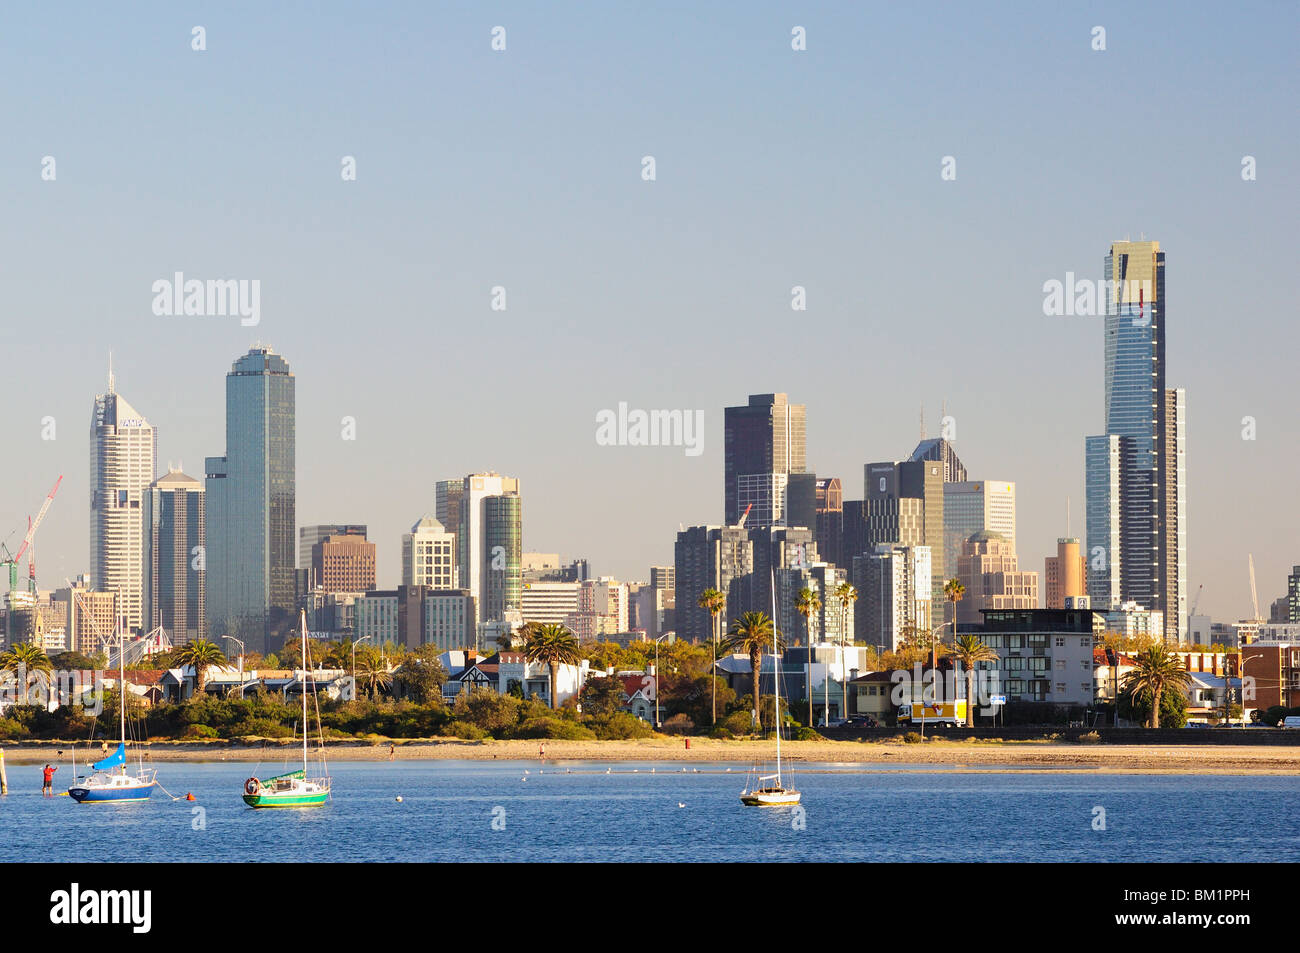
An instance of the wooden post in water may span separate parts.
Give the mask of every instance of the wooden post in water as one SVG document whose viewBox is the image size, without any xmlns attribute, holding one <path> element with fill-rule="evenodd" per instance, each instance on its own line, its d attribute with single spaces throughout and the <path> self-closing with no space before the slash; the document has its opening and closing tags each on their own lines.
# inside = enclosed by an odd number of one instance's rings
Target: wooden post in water
<svg viewBox="0 0 1300 953">
<path fill-rule="evenodd" d="M 5 766 L 3 749 L 0 749 L 0 795 L 7 795 L 8 791 L 7 775 Z"/>
</svg>

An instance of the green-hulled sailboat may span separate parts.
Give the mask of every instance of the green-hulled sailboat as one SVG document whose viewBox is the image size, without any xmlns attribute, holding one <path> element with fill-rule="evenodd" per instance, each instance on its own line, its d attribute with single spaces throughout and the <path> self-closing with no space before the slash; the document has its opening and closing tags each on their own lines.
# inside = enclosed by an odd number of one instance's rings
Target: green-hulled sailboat
<svg viewBox="0 0 1300 953">
<path fill-rule="evenodd" d="M 304 610 L 301 617 L 302 664 L 302 687 L 303 769 L 263 780 L 253 776 L 246 780 L 242 798 L 250 808 L 291 808 L 321 806 L 329 800 L 331 792 L 331 781 L 325 761 L 323 735 L 320 750 L 320 765 L 322 777 L 308 778 L 307 697 L 307 624 Z M 319 713 L 317 708 L 318 734 L 320 730 Z M 314 679 L 312 684 L 313 698 L 315 694 Z"/>
</svg>

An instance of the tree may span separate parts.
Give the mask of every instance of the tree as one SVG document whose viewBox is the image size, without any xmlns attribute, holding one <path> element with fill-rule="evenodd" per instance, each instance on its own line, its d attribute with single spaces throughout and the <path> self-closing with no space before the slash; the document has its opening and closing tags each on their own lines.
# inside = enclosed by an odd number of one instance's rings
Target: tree
<svg viewBox="0 0 1300 953">
<path fill-rule="evenodd" d="M 775 642 L 776 651 L 780 651 L 785 646 L 781 634 L 776 631 L 773 620 L 762 611 L 751 611 L 743 614 L 732 622 L 722 646 L 724 652 L 740 652 L 748 654 L 751 666 L 751 674 L 753 709 L 752 727 L 759 727 L 761 658 L 766 649 Z"/>
<path fill-rule="evenodd" d="M 813 726 L 812 680 L 812 649 L 813 639 L 811 621 L 812 615 L 820 611 L 822 605 L 820 596 L 816 590 L 809 587 L 804 587 L 797 594 L 795 604 L 796 611 L 805 618 L 805 626 L 808 639 L 807 675 L 805 682 L 805 687 L 808 698 L 808 707 L 809 727 Z"/>
<path fill-rule="evenodd" d="M 842 640 L 841 653 L 847 645 L 852 644 L 854 640 L 847 631 L 847 618 L 849 606 L 857 601 L 859 595 L 855 586 L 848 582 L 843 582 L 836 587 L 834 594 L 841 607 L 841 626 Z M 848 711 L 847 672 L 842 672 L 842 694 L 843 692 L 841 715 L 844 719 L 848 717 Z"/>
<path fill-rule="evenodd" d="M 967 634 L 955 638 L 952 654 L 955 659 L 966 668 L 967 688 L 966 694 L 967 706 L 967 727 L 974 727 L 974 693 L 975 665 L 980 662 L 989 661 L 997 661 L 999 657 L 998 653 L 983 642 L 978 636 Z"/>
<path fill-rule="evenodd" d="M 597 718 L 608 718 L 618 711 L 622 704 L 623 684 L 615 677 L 594 677 L 589 679 L 583 687 L 581 697 L 584 715 Z"/>
<path fill-rule="evenodd" d="M 710 614 L 711 622 L 712 643 L 714 666 L 710 677 L 716 677 L 716 661 L 718 654 L 719 638 L 717 628 L 717 621 L 720 614 L 725 608 L 726 602 L 726 597 L 721 591 L 712 587 L 708 587 L 698 596 L 697 605 Z M 712 701 L 712 723 L 716 725 L 717 719 L 716 689 Z"/>
<path fill-rule="evenodd" d="M 423 645 L 409 653 L 392 674 L 391 680 L 400 683 L 402 694 L 419 704 L 429 704 L 434 701 L 441 702 L 443 684 L 447 681 L 448 675 L 439 660 L 439 653 L 436 645 Z"/>
<path fill-rule="evenodd" d="M 356 675 L 357 680 L 366 686 L 367 696 L 373 701 L 379 691 L 390 687 L 393 681 L 393 675 L 386 664 L 382 663 L 373 653 L 367 653 L 359 659 Z"/>
<path fill-rule="evenodd" d="M 454 708 L 457 719 L 472 724 L 496 737 L 501 737 L 518 723 L 521 708 L 525 703 L 509 695 L 502 695 L 488 688 L 477 688 L 471 691 L 462 692 L 456 699 Z"/>
<path fill-rule="evenodd" d="M 50 673 L 53 667 L 44 650 L 35 644 L 23 642 L 15 644 L 9 649 L 0 654 L 0 671 L 8 671 L 13 673 L 18 693 L 18 704 L 26 705 L 28 701 L 27 690 L 27 677 L 34 673 L 38 683 L 48 686 Z"/>
<path fill-rule="evenodd" d="M 1136 723 L 1146 723 L 1151 717 L 1153 708 L 1152 695 L 1149 691 L 1140 691 L 1136 693 L 1126 690 L 1120 693 L 1117 706 L 1119 716 Z M 1186 722 L 1187 699 L 1181 691 L 1171 689 L 1164 692 L 1161 698 L 1159 719 L 1161 726 L 1173 728 L 1182 727 Z"/>
<path fill-rule="evenodd" d="M 557 708 L 557 692 L 558 670 L 560 664 L 577 664 L 580 658 L 579 644 L 572 633 L 565 625 L 553 623 L 538 625 L 528 633 L 523 646 L 523 654 L 527 660 L 546 663 L 549 669 L 550 689 L 550 704 L 552 709 Z"/>
<path fill-rule="evenodd" d="M 1144 692 L 1149 692 L 1153 699 L 1151 710 L 1151 727 L 1158 729 L 1162 696 L 1167 689 L 1172 689 L 1180 694 L 1184 693 L 1191 680 L 1191 676 L 1177 656 L 1167 651 L 1163 645 L 1155 644 L 1133 656 L 1134 668 L 1125 678 L 1124 688 L 1133 696 L 1138 697 Z"/>
<path fill-rule="evenodd" d="M 964 598 L 965 587 L 958 578 L 954 577 L 945 582 L 943 589 L 945 600 L 951 603 L 953 607 L 952 620 L 952 633 L 955 638 L 957 629 L 956 614 L 956 604 Z M 937 664 L 937 658 L 932 650 L 931 665 Z"/>
<path fill-rule="evenodd" d="M 206 639 L 196 639 L 176 649 L 175 662 L 180 666 L 194 666 L 196 681 L 195 696 L 202 697 L 205 691 L 208 667 L 226 662 L 226 658 L 217 645 Z"/>
</svg>

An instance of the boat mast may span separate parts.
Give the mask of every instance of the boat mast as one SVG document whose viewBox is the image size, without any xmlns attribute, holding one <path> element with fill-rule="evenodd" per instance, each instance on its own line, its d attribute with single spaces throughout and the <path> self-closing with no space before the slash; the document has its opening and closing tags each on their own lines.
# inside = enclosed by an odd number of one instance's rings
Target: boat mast
<svg viewBox="0 0 1300 953">
<path fill-rule="evenodd" d="M 126 709 L 124 661 L 125 638 L 119 617 L 118 621 L 119 663 L 119 699 L 121 736 L 121 742 L 123 749 L 123 760 L 121 768 L 123 774 L 126 774 L 125 745 L 126 738 L 125 727 L 125 707 Z"/>
<path fill-rule="evenodd" d="M 303 609 L 301 616 L 301 632 L 303 677 L 302 686 L 302 716 L 303 740 L 304 780 L 306 776 L 308 763 L 308 746 L 306 721 L 307 715 L 306 690 L 307 668 L 307 630 L 305 613 Z"/>
<path fill-rule="evenodd" d="M 781 732 L 781 725 L 779 695 L 780 672 L 779 667 L 779 653 L 777 640 L 776 607 L 776 593 L 773 569 L 771 573 L 771 581 L 773 612 L 774 687 L 774 702 L 775 711 L 774 718 L 776 725 L 777 738 L 776 743 L 776 764 L 777 786 L 782 786 L 781 773 L 781 754 L 780 750 Z"/>
</svg>

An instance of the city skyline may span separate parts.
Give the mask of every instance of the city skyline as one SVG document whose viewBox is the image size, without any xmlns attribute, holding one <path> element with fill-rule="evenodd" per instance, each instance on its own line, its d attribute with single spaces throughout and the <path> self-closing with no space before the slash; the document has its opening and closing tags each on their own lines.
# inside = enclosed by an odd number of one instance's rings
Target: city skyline
<svg viewBox="0 0 1300 953">
<path fill-rule="evenodd" d="M 220 370 L 260 338 L 290 358 L 299 381 L 298 525 L 350 520 L 371 525 L 382 587 L 400 580 L 400 536 L 433 507 L 432 481 L 490 469 L 517 477 L 529 494 L 525 546 L 589 558 L 597 572 L 633 580 L 670 561 L 676 527 L 720 522 L 724 409 L 755 393 L 784 392 L 807 409 L 807 469 L 854 487 L 864 462 L 903 458 L 917 440 L 922 405 L 934 435 L 943 404 L 956 422 L 955 446 L 974 475 L 1016 482 L 1020 565 L 1036 570 L 1066 532 L 1065 499 L 1073 499 L 1072 534 L 1084 530 L 1083 436 L 1103 433 L 1101 316 L 1045 316 L 1044 282 L 1101 277 L 1104 248 L 1126 236 L 1159 238 L 1177 291 L 1168 344 L 1169 381 L 1188 388 L 1189 593 L 1219 621 L 1251 615 L 1246 555 L 1253 552 L 1263 606 L 1284 592 L 1300 524 L 1287 477 L 1300 463 L 1292 400 L 1291 297 L 1277 278 L 1289 264 L 1297 155 L 1293 125 L 1277 122 L 1296 92 L 1289 61 L 1296 11 L 1258 4 L 1228 21 L 1210 6 L 1135 10 L 1105 3 L 1087 17 L 1055 9 L 1006 14 L 956 9 L 938 20 L 907 8 L 801 15 L 809 48 L 792 53 L 787 10 L 612 12 L 602 19 L 508 7 L 509 51 L 491 53 L 486 19 L 451 10 L 437 28 L 415 7 L 365 25 L 330 16 L 305 24 L 281 10 L 212 18 L 208 51 L 194 54 L 165 13 L 89 11 L 57 38 L 37 12 L 15 11 L 0 47 L 15 111 L 1 168 L 15 225 L 0 240 L 15 276 L 0 340 L 11 366 L 1 437 L 18 460 L 0 503 L 0 537 L 16 541 L 58 473 L 68 475 L 36 541 L 44 589 L 91 566 L 85 529 L 84 409 L 111 349 L 123 390 L 159 430 L 158 461 L 196 470 L 223 442 Z M 153 314 L 153 282 L 175 275 L 261 280 L 260 322 Z M 620 405 L 704 410 L 703 451 L 597 444 L 596 415 Z M 166 148 L 152 149 L 133 101 L 174 119 Z M 271 60 L 301 76 L 290 96 L 262 98 Z M 380 55 L 379 39 L 396 31 L 439 38 L 439 58 L 420 43 Z M 360 44 L 353 66 L 331 72 L 328 52 L 343 34 Z M 56 90 L 23 65 L 34 55 L 56 58 L 63 78 Z M 1092 19 L 1108 26 L 1108 50 L 1089 49 Z M 356 157 L 357 180 L 339 181 L 339 159 Z M 58 159 L 58 180 L 40 179 L 44 155 Z M 495 286 L 508 290 L 508 310 L 490 310 Z M 792 287 L 806 288 L 807 311 L 791 310 Z M 662 49 L 675 49 L 680 67 L 663 75 Z M 656 181 L 640 178 L 644 155 L 657 158 Z M 939 178 L 946 155 L 956 156 L 956 180 Z M 54 362 L 43 334 L 57 334 L 64 348 Z M 1258 179 L 1242 179 L 1245 156 L 1258 160 Z M 101 81 L 105 70 L 123 74 L 119 92 Z M 1206 61 L 1224 65 L 1211 80 L 1194 67 Z M 599 361 L 581 334 L 611 347 Z"/>
</svg>

